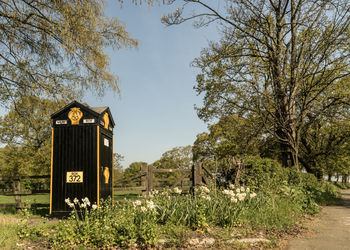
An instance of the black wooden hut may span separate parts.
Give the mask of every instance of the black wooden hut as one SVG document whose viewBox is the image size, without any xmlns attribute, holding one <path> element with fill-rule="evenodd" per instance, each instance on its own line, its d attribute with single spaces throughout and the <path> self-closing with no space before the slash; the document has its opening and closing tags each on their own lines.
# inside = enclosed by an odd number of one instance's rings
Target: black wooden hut
<svg viewBox="0 0 350 250">
<path fill-rule="evenodd" d="M 105 199 L 109 196 L 113 197 L 113 128 L 115 124 L 108 107 L 93 107 L 74 101 L 50 116 L 53 120 L 52 135 L 51 170 L 50 201 L 50 215 L 55 216 L 63 216 L 68 214 L 72 209 L 65 201 L 68 197 L 72 202 L 74 198 L 78 198 L 81 204 L 83 198 L 87 197 L 92 205 L 95 204 L 99 207 L 101 199 Z"/>
</svg>

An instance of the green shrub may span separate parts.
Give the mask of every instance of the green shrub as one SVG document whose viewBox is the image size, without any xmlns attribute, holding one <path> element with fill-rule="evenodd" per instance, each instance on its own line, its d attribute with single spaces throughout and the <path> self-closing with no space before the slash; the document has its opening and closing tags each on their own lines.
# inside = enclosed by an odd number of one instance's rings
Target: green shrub
<svg viewBox="0 0 350 250">
<path fill-rule="evenodd" d="M 250 187 L 254 190 L 263 190 L 261 191 L 275 190 L 285 183 L 284 182 L 288 180 L 288 169 L 282 167 L 281 164 L 274 160 L 266 158 L 254 157 L 247 157 L 245 164 L 246 166 L 243 174 L 240 180 L 242 184 Z"/>
<path fill-rule="evenodd" d="M 242 176 L 241 181 L 242 185 L 247 185 L 251 187 L 255 190 L 258 190 L 267 193 L 271 192 L 286 198 L 292 199 L 294 203 L 302 206 L 300 207 L 308 213 L 314 214 L 320 211 L 320 208 L 318 204 L 324 204 L 333 203 L 338 195 L 338 191 L 336 187 L 330 183 L 323 180 L 319 180 L 312 174 L 301 172 L 295 168 L 284 168 L 278 162 L 271 159 L 266 159 L 258 157 L 249 157 L 246 161 L 247 166 Z"/>
</svg>

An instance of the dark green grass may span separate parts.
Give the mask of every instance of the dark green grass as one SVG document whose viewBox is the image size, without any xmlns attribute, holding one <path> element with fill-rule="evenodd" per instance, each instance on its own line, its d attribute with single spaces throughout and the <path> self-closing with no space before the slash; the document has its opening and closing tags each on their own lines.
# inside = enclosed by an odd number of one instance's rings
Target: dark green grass
<svg viewBox="0 0 350 250">
<path fill-rule="evenodd" d="M 43 216 L 49 214 L 49 208 L 50 198 L 49 194 L 32 194 L 30 195 L 22 195 L 21 198 L 22 203 L 31 206 L 32 213 Z M 16 212 L 14 206 L 15 203 L 13 195 L 0 195 L 0 212 L 8 214 L 12 214 Z M 126 199 L 130 200 L 134 200 L 139 199 L 141 195 L 141 191 L 118 191 L 114 193 L 114 201 L 120 201 Z M 40 207 L 36 206 L 36 204 L 47 205 L 46 207 Z"/>
<path fill-rule="evenodd" d="M 33 194 L 29 195 L 23 195 L 21 196 L 21 200 L 23 203 L 30 204 L 49 204 L 49 194 Z M 14 204 L 14 196 L 12 195 L 0 195 L 0 204 Z"/>
<path fill-rule="evenodd" d="M 142 192 L 140 191 L 117 191 L 115 192 L 113 197 L 115 201 L 119 201 L 124 199 L 135 200 L 139 198 L 142 194 Z"/>
<path fill-rule="evenodd" d="M 23 195 L 22 194 L 21 199 L 23 203 L 32 204 L 49 204 L 50 201 L 49 194 L 32 194 L 30 195 Z M 116 191 L 118 192 L 114 192 L 114 198 L 115 200 L 130 199 L 136 199 L 140 197 L 141 195 L 141 191 Z M 0 204 L 14 204 L 14 196 L 12 195 L 0 195 Z"/>
</svg>

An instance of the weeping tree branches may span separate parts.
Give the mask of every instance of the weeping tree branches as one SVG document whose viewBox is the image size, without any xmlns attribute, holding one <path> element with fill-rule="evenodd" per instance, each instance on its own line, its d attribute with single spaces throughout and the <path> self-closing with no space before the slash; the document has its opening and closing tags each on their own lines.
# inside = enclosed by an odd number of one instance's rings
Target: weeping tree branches
<svg viewBox="0 0 350 250">
<path fill-rule="evenodd" d="M 0 1 L 0 100 L 3 105 L 11 101 L 16 102 L 20 96 L 29 95 L 48 97 L 56 96 L 67 97 L 74 90 L 93 89 L 102 95 L 107 87 L 117 91 L 117 77 L 111 73 L 109 65 L 109 58 L 103 49 L 107 47 L 112 47 L 116 49 L 136 47 L 138 42 L 131 38 L 127 32 L 124 25 L 116 18 L 107 18 L 104 13 L 104 1 L 97 0 L 89 1 L 76 0 L 72 1 L 21 0 L 17 1 Z"/>
</svg>

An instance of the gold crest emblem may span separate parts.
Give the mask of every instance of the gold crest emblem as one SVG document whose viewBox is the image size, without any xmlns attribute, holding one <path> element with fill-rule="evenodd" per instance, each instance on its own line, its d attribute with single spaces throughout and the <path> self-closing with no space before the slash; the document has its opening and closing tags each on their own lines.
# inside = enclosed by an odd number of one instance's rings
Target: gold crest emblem
<svg viewBox="0 0 350 250">
<path fill-rule="evenodd" d="M 108 129 L 109 123 L 109 117 L 107 112 L 106 112 L 103 117 L 104 123 L 104 128 L 107 129 Z"/>
<path fill-rule="evenodd" d="M 70 112 L 68 114 L 68 118 L 71 120 L 71 124 L 74 125 L 78 125 L 81 118 L 82 118 L 83 114 L 80 110 L 80 108 L 78 108 L 74 107 L 76 108 L 71 108 Z"/>
<path fill-rule="evenodd" d="M 105 166 L 103 174 L 105 179 L 104 182 L 106 184 L 110 183 L 109 182 L 109 180 L 110 174 L 109 169 L 110 168 L 106 167 Z"/>
</svg>

